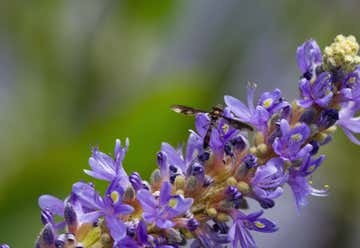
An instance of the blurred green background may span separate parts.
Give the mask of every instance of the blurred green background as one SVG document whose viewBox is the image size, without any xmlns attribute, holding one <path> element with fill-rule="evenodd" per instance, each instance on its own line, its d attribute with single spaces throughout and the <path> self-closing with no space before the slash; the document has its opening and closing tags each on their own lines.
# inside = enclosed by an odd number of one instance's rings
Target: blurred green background
<svg viewBox="0 0 360 248">
<path fill-rule="evenodd" d="M 141 1 L 137 0 L 66 0 L 62 1 L 26 0 L 0 0 L 0 242 L 7 242 L 14 248 L 31 247 L 41 227 L 37 202 L 38 195 L 48 193 L 64 198 L 70 191 L 72 183 L 80 179 L 91 180 L 82 171 L 87 165 L 91 145 L 99 145 L 104 152 L 112 152 L 115 139 L 130 137 L 130 148 L 125 160 L 127 172 L 138 170 L 146 179 L 156 166 L 155 154 L 164 140 L 174 145 L 186 140 L 188 129 L 193 128 L 193 120 L 169 112 L 169 105 L 176 103 L 206 108 L 222 101 L 224 93 L 243 98 L 247 79 L 259 83 L 259 91 L 270 90 L 275 87 L 283 88 L 288 100 L 296 97 L 298 73 L 295 58 L 296 47 L 309 38 L 316 38 L 322 47 L 327 44 L 339 33 L 359 35 L 358 15 L 360 4 L 358 0 L 320 1 L 306 1 L 178 0 Z M 297 216 L 290 193 L 286 194 L 266 216 L 278 221 L 280 232 L 257 237 L 259 247 L 360 247 L 360 201 L 358 176 L 360 147 L 351 144 L 339 130 L 333 143 L 324 150 L 329 157 L 314 179 L 315 185 L 331 184 L 331 195 L 324 199 L 311 199 L 309 206 Z M 104 187 L 104 183 L 96 182 L 100 189 Z"/>
</svg>

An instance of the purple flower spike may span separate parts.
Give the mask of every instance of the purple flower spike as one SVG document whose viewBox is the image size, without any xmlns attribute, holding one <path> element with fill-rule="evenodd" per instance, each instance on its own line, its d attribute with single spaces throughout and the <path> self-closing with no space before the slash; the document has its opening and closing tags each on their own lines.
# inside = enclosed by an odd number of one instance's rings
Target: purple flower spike
<svg viewBox="0 0 360 248">
<path fill-rule="evenodd" d="M 280 122 L 281 137 L 276 137 L 273 144 L 273 148 L 276 154 L 280 155 L 282 159 L 289 160 L 293 160 L 300 159 L 306 156 L 310 152 L 312 151 L 312 146 L 309 144 L 304 145 L 310 135 L 310 129 L 307 125 L 303 123 L 297 126 L 295 126 L 292 130 L 287 120 L 283 119 Z"/>
<path fill-rule="evenodd" d="M 252 236 L 251 237 L 250 231 L 255 231 L 259 232 L 270 233 L 274 232 L 278 230 L 277 226 L 269 220 L 265 218 L 259 218 L 263 213 L 263 211 L 257 212 L 247 215 L 239 211 L 234 211 L 232 215 L 233 217 L 233 224 L 229 232 L 229 236 L 232 241 L 232 248 L 250 248 L 257 247 L 255 242 Z"/>
<path fill-rule="evenodd" d="M 252 188 L 257 198 L 262 199 L 274 199 L 280 196 L 283 192 L 282 185 L 286 182 L 287 178 L 287 174 L 284 173 L 284 161 L 280 158 L 274 158 L 269 160 L 265 165 L 258 167 L 253 178 L 252 177 L 251 184 Z"/>
<path fill-rule="evenodd" d="M 247 101 L 243 102 L 231 96 L 224 96 L 225 108 L 213 107 L 210 113 L 180 105 L 172 108 L 175 112 L 195 116 L 195 131 L 191 130 L 185 147 L 162 143 L 156 158 L 159 168 L 152 173 L 150 183 L 143 181 L 139 173 L 133 172 L 128 176 L 123 167 L 123 162 L 128 146 L 128 139 L 123 147 L 120 140 L 116 140 L 113 157 L 94 148 L 89 159 L 90 170 L 84 170 L 89 176 L 109 182 L 103 197 L 96 191 L 92 183 L 77 182 L 73 185 L 71 193 L 64 201 L 49 195 L 44 195 L 39 198 L 43 228 L 36 242 L 36 248 L 75 247 L 94 246 L 120 248 L 178 248 L 182 247 L 201 248 L 257 248 L 251 231 L 270 233 L 278 229 L 272 221 L 262 217 L 263 211 L 245 213 L 239 210 L 252 208 L 249 199 L 256 200 L 262 209 L 269 209 L 285 202 L 276 202 L 288 185 L 292 192 L 297 210 L 306 205 L 310 196 L 327 196 L 327 189 L 317 189 L 312 186 L 312 177 L 325 159 L 324 155 L 319 156 L 320 148 L 332 140 L 336 125 L 341 127 L 353 143 L 360 145 L 360 64 L 359 45 L 354 37 L 338 35 L 332 44 L 325 48 L 323 57 L 317 43 L 311 39 L 297 48 L 297 63 L 302 75 L 299 82 L 300 97 L 290 103 L 285 100 L 280 89 L 265 92 L 255 99 L 255 84 L 249 83 L 247 90 Z M 3 243 L 0 248 L 10 248 Z"/>
<path fill-rule="evenodd" d="M 140 202 L 143 209 L 143 217 L 146 222 L 150 223 L 154 223 L 160 228 L 166 229 L 174 226 L 175 224 L 172 219 L 185 213 L 191 206 L 194 200 L 190 198 L 184 198 L 180 195 L 171 195 L 171 184 L 168 182 L 164 182 L 161 187 L 159 199 L 155 199 L 152 193 L 146 190 L 140 190 L 137 194 L 137 198 Z"/>
<path fill-rule="evenodd" d="M 92 170 L 84 170 L 85 173 L 94 178 L 103 180 L 107 181 L 111 181 L 117 177 L 128 177 L 125 171 L 123 168 L 122 163 L 129 145 L 129 140 L 127 139 L 124 147 L 121 147 L 121 143 L 119 139 L 117 139 L 115 144 L 114 153 L 114 159 L 108 155 L 100 151 L 96 148 L 93 148 L 92 155 L 89 159 L 89 164 Z"/>
<path fill-rule="evenodd" d="M 324 107 L 328 106 L 334 95 L 333 90 L 330 73 L 326 72 L 322 72 L 317 78 L 313 84 L 308 80 L 304 78 L 299 81 L 299 87 L 302 99 L 297 101 L 298 105 L 304 108 L 308 108 L 314 104 Z"/>
<path fill-rule="evenodd" d="M 304 42 L 299 48 L 298 46 L 296 55 L 297 59 L 297 63 L 300 70 L 304 75 L 306 77 L 309 79 L 311 78 L 317 65 L 320 65 L 322 62 L 322 56 L 321 51 L 316 41 L 311 39 L 311 40 Z"/>
</svg>

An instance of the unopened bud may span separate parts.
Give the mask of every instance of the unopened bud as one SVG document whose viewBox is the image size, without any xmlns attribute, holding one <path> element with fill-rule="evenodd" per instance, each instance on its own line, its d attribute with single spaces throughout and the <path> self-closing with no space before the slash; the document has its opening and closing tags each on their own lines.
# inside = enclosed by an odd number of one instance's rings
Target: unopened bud
<svg viewBox="0 0 360 248">
<path fill-rule="evenodd" d="M 177 189 L 183 189 L 185 185 L 185 177 L 183 176 L 178 176 L 175 178 L 175 182 L 174 182 Z"/>
<path fill-rule="evenodd" d="M 69 203 L 67 203 L 64 210 L 64 215 L 65 223 L 67 224 L 68 230 L 71 233 L 75 233 L 78 224 L 76 212 L 74 210 L 71 204 Z"/>
<path fill-rule="evenodd" d="M 237 188 L 240 192 L 245 194 L 249 192 L 250 191 L 250 187 L 246 182 L 242 181 L 241 181 L 239 182 L 238 182 L 236 186 Z"/>
<path fill-rule="evenodd" d="M 49 247 L 55 244 L 55 236 L 53 228 L 51 224 L 49 223 L 45 225 L 45 226 L 42 230 L 38 238 L 37 244 L 39 244 L 39 247 Z"/>
<path fill-rule="evenodd" d="M 206 212 L 209 217 L 213 218 L 217 216 L 217 210 L 214 208 L 210 208 L 206 209 Z"/>
<path fill-rule="evenodd" d="M 194 191 L 196 189 L 197 185 L 197 180 L 195 176 L 190 176 L 187 181 L 186 184 L 186 189 L 190 191 Z"/>
<path fill-rule="evenodd" d="M 231 186 L 235 186 L 237 182 L 237 180 L 233 177 L 229 177 L 226 182 L 227 184 L 227 185 Z"/>
<path fill-rule="evenodd" d="M 151 174 L 151 183 L 152 185 L 156 185 L 160 184 L 162 180 L 160 171 L 161 170 L 157 169 Z"/>
<path fill-rule="evenodd" d="M 134 188 L 132 186 L 128 186 L 123 196 L 123 200 L 127 201 L 131 201 L 135 199 L 135 193 L 136 195 Z"/>
<path fill-rule="evenodd" d="M 264 136 L 262 132 L 257 132 L 255 136 L 255 144 L 258 145 L 264 143 Z"/>
<path fill-rule="evenodd" d="M 259 145 L 258 144 L 256 154 L 260 157 L 264 155 L 264 153 L 265 155 L 268 149 L 266 144 L 263 143 Z"/>
</svg>

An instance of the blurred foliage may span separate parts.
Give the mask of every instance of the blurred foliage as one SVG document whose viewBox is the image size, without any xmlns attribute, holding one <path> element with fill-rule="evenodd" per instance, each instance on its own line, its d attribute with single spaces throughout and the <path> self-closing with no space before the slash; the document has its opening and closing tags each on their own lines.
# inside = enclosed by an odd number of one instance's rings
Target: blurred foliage
<svg viewBox="0 0 360 248">
<path fill-rule="evenodd" d="M 311 37 L 316 38 L 322 46 L 326 44 L 339 32 L 350 33 L 359 36 L 359 28 L 355 22 L 360 4 L 356 0 L 336 1 L 248 1 L 226 0 L 172 1 L 162 0 L 156 1 L 134 0 L 118 1 L 114 0 L 42 1 L 1 0 L 0 5 L 0 136 L 0 242 L 7 242 L 14 247 L 29 247 L 41 227 L 37 199 L 39 195 L 46 193 L 64 197 L 70 192 L 72 183 L 81 179 L 90 180 L 81 170 L 88 167 L 87 160 L 90 154 L 90 145 L 98 145 L 102 151 L 112 153 L 115 138 L 119 138 L 124 142 L 126 137 L 130 137 L 130 147 L 124 163 L 127 171 L 139 171 L 145 179 L 156 166 L 156 153 L 164 140 L 174 145 L 186 141 L 188 129 L 193 128 L 193 120 L 173 113 L 169 109 L 170 104 L 179 103 L 206 109 L 220 101 L 225 92 L 240 97 L 244 97 L 244 86 L 247 80 L 261 81 L 260 90 L 266 90 L 275 86 L 281 88 L 290 96 L 296 89 L 296 69 L 294 52 L 298 44 Z M 338 237 L 328 237 L 328 247 L 332 244 L 349 244 L 349 230 L 354 224 L 351 213 L 355 211 L 360 186 L 356 176 L 359 169 L 354 162 L 358 156 L 358 148 L 351 144 L 339 131 L 333 144 L 324 151 L 330 157 L 321 171 L 325 177 L 321 179 L 333 185 L 334 196 L 332 201 L 331 216 L 340 231 Z M 98 189 L 104 189 L 104 183 L 97 182 Z"/>
</svg>

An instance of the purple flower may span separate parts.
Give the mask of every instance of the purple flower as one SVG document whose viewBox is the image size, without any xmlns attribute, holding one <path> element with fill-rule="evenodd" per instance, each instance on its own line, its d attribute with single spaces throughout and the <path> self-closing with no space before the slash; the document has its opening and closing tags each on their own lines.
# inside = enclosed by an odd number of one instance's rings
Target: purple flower
<svg viewBox="0 0 360 248">
<path fill-rule="evenodd" d="M 263 107 L 271 114 L 275 113 L 286 106 L 290 105 L 285 101 L 282 98 L 280 89 L 276 89 L 271 92 L 264 92 L 260 97 L 257 105 Z"/>
<path fill-rule="evenodd" d="M 96 222 L 98 218 L 104 216 L 106 224 L 110 231 L 111 236 L 115 241 L 115 243 L 122 239 L 126 236 L 126 226 L 123 222 L 119 217 L 119 215 L 127 215 L 133 212 L 133 208 L 129 205 L 122 203 L 122 196 L 124 192 L 123 188 L 120 185 L 120 179 L 114 179 L 106 191 L 104 198 L 101 197 L 95 190 L 93 186 L 82 182 L 75 183 L 73 186 L 73 193 L 77 196 L 83 207 L 89 211 L 83 216 L 83 220 L 86 220 L 86 222 Z"/>
<path fill-rule="evenodd" d="M 171 184 L 168 182 L 163 182 L 161 187 L 159 199 L 156 199 L 152 193 L 147 190 L 141 189 L 137 194 L 137 198 L 141 204 L 143 211 L 143 217 L 146 222 L 150 223 L 154 223 L 160 228 L 166 229 L 174 226 L 175 224 L 172 219 L 185 213 L 192 205 L 193 199 L 189 198 L 185 198 L 180 195 L 171 195 Z"/>
<path fill-rule="evenodd" d="M 43 195 L 39 197 L 38 204 L 40 207 L 42 211 L 41 216 L 42 221 L 44 225 L 48 224 L 48 223 L 52 225 L 54 229 L 58 230 L 64 228 L 65 226 L 65 222 L 63 221 L 56 223 L 55 220 L 54 215 L 61 216 L 59 217 L 64 217 L 65 205 L 64 201 L 61 200 L 53 196 L 49 195 Z"/>
<path fill-rule="evenodd" d="M 343 101 L 353 101 L 357 102 L 360 101 L 360 67 L 357 67 L 354 71 L 350 73 L 345 77 L 342 87 L 340 91 L 342 96 L 343 96 Z"/>
<path fill-rule="evenodd" d="M 224 244 L 229 244 L 230 240 L 227 234 L 217 232 L 214 228 L 210 227 L 210 225 L 206 223 L 197 229 L 197 239 L 192 243 L 190 247 L 193 248 L 214 248 L 212 247 L 218 248 L 223 247 Z"/>
<path fill-rule="evenodd" d="M 328 106 L 333 97 L 331 77 L 330 73 L 326 72 L 322 72 L 316 79 L 313 83 L 305 78 L 300 79 L 299 84 L 299 88 L 302 98 L 302 99 L 297 101 L 298 105 L 304 108 L 308 108 L 314 104 L 324 107 Z"/>
<path fill-rule="evenodd" d="M 157 154 L 158 159 L 158 163 L 162 177 L 170 177 L 175 176 L 181 174 L 185 174 L 190 164 L 196 157 L 196 155 L 202 152 L 202 140 L 200 136 L 193 132 L 191 132 L 187 142 L 185 157 L 180 146 L 177 150 L 169 144 L 164 141 L 161 146 L 161 151 Z"/>
<path fill-rule="evenodd" d="M 49 195 L 43 195 L 39 197 L 38 203 L 40 207 L 43 211 L 48 211 L 52 213 L 53 214 L 63 217 L 64 215 L 64 201 L 61 200 L 53 196 Z"/>
<path fill-rule="evenodd" d="M 0 244 L 0 248 L 10 248 L 10 246 L 6 244 Z"/>
<path fill-rule="evenodd" d="M 243 147 L 247 146 L 246 145 L 245 138 L 240 135 L 240 130 L 234 128 L 228 124 L 226 120 L 221 118 L 218 122 L 216 127 L 212 129 L 209 146 L 214 153 L 221 156 L 224 152 L 228 155 L 233 155 L 231 150 L 233 145 L 237 144 L 241 141 L 243 141 Z M 198 114 L 196 117 L 196 128 L 199 135 L 198 141 L 200 139 L 202 144 L 207 132 L 209 127 L 211 124 L 209 116 L 206 114 Z M 241 149 L 242 148 L 237 146 L 233 148 Z M 198 148 L 200 153 L 205 152 Z M 230 113 L 225 113 L 226 117 Z"/>
<path fill-rule="evenodd" d="M 284 161 L 280 158 L 274 158 L 270 160 L 263 166 L 258 166 L 254 176 L 251 180 L 250 185 L 251 183 L 252 189 L 256 196 L 256 198 L 263 199 L 274 199 L 280 196 L 283 192 L 282 185 L 286 182 L 287 176 L 284 172 Z"/>
<path fill-rule="evenodd" d="M 301 206 L 307 205 L 307 195 L 322 196 L 327 196 L 327 190 L 319 190 L 312 187 L 309 183 L 306 177 L 310 175 L 316 171 L 316 170 L 321 164 L 326 157 L 323 155 L 316 159 L 312 159 L 310 155 L 305 159 L 303 161 L 302 165 L 298 168 L 291 167 L 289 170 L 289 174 L 288 183 L 292 190 L 294 196 L 297 209 L 299 210 Z"/>
<path fill-rule="evenodd" d="M 113 180 L 117 177 L 128 177 L 124 169 L 123 170 L 122 162 L 125 156 L 129 144 L 129 140 L 127 139 L 124 147 L 121 147 L 121 143 L 119 139 L 117 139 L 115 144 L 114 155 L 114 159 L 108 155 L 100 151 L 95 147 L 92 152 L 92 156 L 89 159 L 89 164 L 92 170 L 84 170 L 86 174 L 95 178 L 98 179 L 109 181 L 109 182 Z"/>
<path fill-rule="evenodd" d="M 255 242 L 253 238 L 250 233 L 250 231 L 254 231 L 268 233 L 274 232 L 278 230 L 277 226 L 269 220 L 265 218 L 259 218 L 263 213 L 263 211 L 256 212 L 251 214 L 247 215 L 239 211 L 234 210 L 232 214 L 233 218 L 233 224 L 229 232 L 229 236 L 232 241 L 232 247 L 235 248 L 241 247 L 242 248 L 253 248 L 257 247 Z"/>
<path fill-rule="evenodd" d="M 311 40 L 305 42 L 300 46 L 297 49 L 296 57 L 297 59 L 297 63 L 300 70 L 304 75 L 309 81 L 312 76 L 313 76 L 315 72 L 316 66 L 321 64 L 322 62 L 322 56 L 321 51 L 316 41 L 311 39 Z"/>
<path fill-rule="evenodd" d="M 229 110 L 234 116 L 240 120 L 251 124 L 260 130 L 265 130 L 267 126 L 267 122 L 270 117 L 269 112 L 262 106 L 254 106 L 254 99 L 255 85 L 249 85 L 247 89 L 247 102 L 248 106 L 247 106 L 239 100 L 231 96 L 225 95 L 224 100 Z"/>
<path fill-rule="evenodd" d="M 235 117 L 242 121 L 246 122 L 251 124 L 260 130 L 267 130 L 267 122 L 273 114 L 284 108 L 289 105 L 285 100 L 284 102 L 281 96 L 281 92 L 278 88 L 271 92 L 266 92 L 261 95 L 259 99 L 258 104 L 255 108 L 254 103 L 254 99 L 255 85 L 249 84 L 247 92 L 247 106 L 239 100 L 231 96 L 225 96 L 224 100 L 227 106 L 228 111 L 235 115 Z"/>
<path fill-rule="evenodd" d="M 360 132 L 360 116 L 355 117 L 355 116 L 360 109 L 360 102 L 352 102 L 352 101 L 343 105 L 343 106 L 339 112 L 339 119 L 337 123 L 340 127 L 341 126 L 345 133 L 354 144 L 360 145 L 360 141 L 354 134 L 354 133 L 359 134 Z"/>
<path fill-rule="evenodd" d="M 306 143 L 310 135 L 310 128 L 306 124 L 302 123 L 295 127 L 291 128 L 287 120 L 283 119 L 280 122 L 280 126 L 281 136 L 274 139 L 273 148 L 276 154 L 280 155 L 282 159 L 289 160 L 293 160 L 300 159 L 306 156 L 310 152 L 312 151 L 312 145 Z"/>
</svg>

